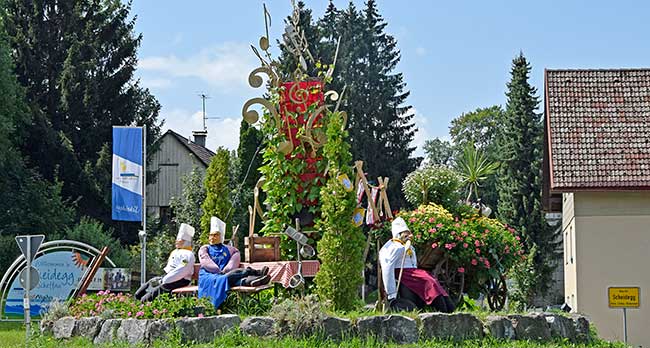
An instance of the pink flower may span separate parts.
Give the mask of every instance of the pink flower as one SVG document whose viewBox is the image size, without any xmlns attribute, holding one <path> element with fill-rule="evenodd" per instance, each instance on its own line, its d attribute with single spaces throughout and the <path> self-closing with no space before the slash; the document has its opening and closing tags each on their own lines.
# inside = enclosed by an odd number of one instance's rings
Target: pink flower
<svg viewBox="0 0 650 348">
<path fill-rule="evenodd" d="M 457 232 L 453 231 L 451 233 L 452 236 L 456 235 L 456 233 Z"/>
<path fill-rule="evenodd" d="M 460 227 L 460 224 L 459 223 L 455 223 L 454 227 L 455 226 L 456 227 Z"/>
<path fill-rule="evenodd" d="M 489 270 L 490 266 L 490 262 L 486 259 L 485 258 L 484 263 L 487 269 L 488 268 Z"/>
<path fill-rule="evenodd" d="M 428 219 L 429 223 L 431 223 L 435 222 L 435 218 L 433 217 L 432 217 Z"/>
<path fill-rule="evenodd" d="M 474 244 L 475 244 L 476 247 L 480 246 L 480 241 L 479 240 L 475 240 Z"/>
<path fill-rule="evenodd" d="M 437 243 L 432 243 L 431 247 L 433 248 L 431 249 L 435 249 L 439 246 L 438 245 Z"/>
<path fill-rule="evenodd" d="M 456 243 L 446 243 L 445 246 L 446 249 L 450 250 L 456 246 Z"/>
<path fill-rule="evenodd" d="M 460 273 L 464 273 L 465 271 L 466 270 L 462 267 L 460 267 L 456 270 Z"/>
<path fill-rule="evenodd" d="M 515 236 L 516 240 L 519 241 L 522 239 L 518 236 Z"/>
<path fill-rule="evenodd" d="M 468 244 L 467 243 L 463 243 L 463 248 L 467 248 L 468 246 Z"/>
<path fill-rule="evenodd" d="M 475 249 L 476 254 L 480 254 L 481 252 L 482 251 L 478 248 Z"/>
<path fill-rule="evenodd" d="M 472 259 L 471 262 L 472 265 L 476 266 L 478 262 L 476 259 Z"/>
<path fill-rule="evenodd" d="M 438 223 L 436 226 L 436 228 L 442 228 L 443 226 L 443 224 L 442 223 Z"/>
<path fill-rule="evenodd" d="M 144 312 L 142 311 L 138 311 L 135 316 L 136 316 L 136 318 L 144 315 Z"/>
<path fill-rule="evenodd" d="M 468 237 L 468 232 L 466 231 L 462 231 L 462 236 L 466 237 L 467 235 Z"/>
<path fill-rule="evenodd" d="M 131 317 L 131 313 L 130 310 L 127 314 L 128 317 Z"/>
<path fill-rule="evenodd" d="M 156 309 L 154 309 L 153 312 L 154 315 L 158 315 L 160 312 Z"/>
<path fill-rule="evenodd" d="M 409 219 L 409 222 L 416 222 L 417 220 L 417 219 L 413 217 Z"/>
<path fill-rule="evenodd" d="M 436 228 L 430 228 L 428 232 L 432 234 L 437 232 Z"/>
<path fill-rule="evenodd" d="M 204 316 L 204 314 L 203 313 L 199 313 L 198 316 L 198 318 L 203 318 Z"/>
<path fill-rule="evenodd" d="M 490 232 L 489 229 L 485 229 L 484 232 L 486 234 Z"/>
<path fill-rule="evenodd" d="M 417 239 L 421 239 L 422 235 L 421 237 L 421 234 L 417 234 L 416 237 Z"/>
</svg>

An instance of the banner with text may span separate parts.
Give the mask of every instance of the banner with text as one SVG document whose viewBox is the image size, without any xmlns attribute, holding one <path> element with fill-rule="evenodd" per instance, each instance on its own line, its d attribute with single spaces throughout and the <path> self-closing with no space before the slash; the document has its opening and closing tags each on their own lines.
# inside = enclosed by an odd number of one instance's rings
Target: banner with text
<svg viewBox="0 0 650 348">
<path fill-rule="evenodd" d="M 143 185 L 142 181 L 143 175 L 143 129 L 140 127 L 113 127 L 113 146 L 112 169 L 112 219 L 124 221 L 142 221 L 142 215 Z"/>
</svg>

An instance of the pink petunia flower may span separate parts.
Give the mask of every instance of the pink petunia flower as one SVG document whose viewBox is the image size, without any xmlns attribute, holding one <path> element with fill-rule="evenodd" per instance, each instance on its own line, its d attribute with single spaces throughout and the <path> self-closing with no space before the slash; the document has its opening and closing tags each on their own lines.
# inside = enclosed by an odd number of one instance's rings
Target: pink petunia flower
<svg viewBox="0 0 650 348">
<path fill-rule="evenodd" d="M 472 259 L 471 262 L 472 265 L 476 266 L 478 263 L 479 262 L 475 259 Z"/>
<path fill-rule="evenodd" d="M 490 266 L 490 262 L 486 259 L 485 258 L 484 263 L 487 269 L 488 268 L 489 270 Z"/>
<path fill-rule="evenodd" d="M 435 222 L 435 218 L 433 217 L 432 217 L 428 219 L 429 223 L 434 223 Z"/>
<path fill-rule="evenodd" d="M 409 222 L 416 222 L 417 220 L 417 219 L 413 217 L 409 219 Z"/>
<path fill-rule="evenodd" d="M 144 312 L 142 311 L 138 311 L 135 316 L 136 316 L 136 318 L 144 315 Z"/>
<path fill-rule="evenodd" d="M 480 241 L 479 240 L 475 240 L 474 244 L 475 244 L 476 247 L 480 246 Z"/>
<path fill-rule="evenodd" d="M 460 273 L 464 273 L 465 271 L 466 270 L 462 267 L 460 267 L 456 270 Z"/>
<path fill-rule="evenodd" d="M 468 236 L 468 232 L 466 231 L 462 231 L 461 235 L 462 233 L 462 237 L 463 235 L 464 237 Z"/>
<path fill-rule="evenodd" d="M 437 232 L 436 228 L 430 228 L 428 232 L 432 234 Z"/>
<path fill-rule="evenodd" d="M 478 248 L 475 249 L 476 254 L 480 254 L 481 252 L 482 251 Z"/>
<path fill-rule="evenodd" d="M 442 228 L 443 226 L 443 224 L 441 223 L 439 223 L 435 226 L 438 228 Z"/>
<path fill-rule="evenodd" d="M 463 243 L 463 248 L 467 248 L 468 247 L 468 243 Z"/>
<path fill-rule="evenodd" d="M 432 249 L 436 249 L 438 246 L 438 244 L 436 243 L 432 243 L 431 245 Z"/>
</svg>

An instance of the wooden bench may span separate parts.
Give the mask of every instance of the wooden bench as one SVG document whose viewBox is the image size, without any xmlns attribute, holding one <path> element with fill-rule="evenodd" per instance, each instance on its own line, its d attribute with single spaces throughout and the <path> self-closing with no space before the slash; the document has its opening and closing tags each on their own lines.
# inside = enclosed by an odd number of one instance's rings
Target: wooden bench
<svg viewBox="0 0 650 348">
<path fill-rule="evenodd" d="M 229 290 L 238 293 L 248 295 L 252 295 L 258 293 L 263 290 L 273 288 L 273 284 L 269 283 L 259 286 L 255 287 L 249 286 L 239 286 L 231 287 Z M 184 287 L 178 288 L 171 291 L 172 294 L 183 295 L 192 295 L 198 293 L 198 285 L 189 285 Z M 198 276 L 200 268 L 200 264 L 195 262 L 194 268 L 194 272 L 192 278 L 192 283 L 198 283 Z"/>
</svg>

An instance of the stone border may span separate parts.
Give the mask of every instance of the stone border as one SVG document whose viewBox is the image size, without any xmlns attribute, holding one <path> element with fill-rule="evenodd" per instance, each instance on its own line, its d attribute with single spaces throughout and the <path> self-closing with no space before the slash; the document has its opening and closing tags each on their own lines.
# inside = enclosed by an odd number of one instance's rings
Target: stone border
<svg viewBox="0 0 650 348">
<path fill-rule="evenodd" d="M 482 321 L 472 314 L 464 313 L 445 314 L 439 313 L 423 313 L 416 319 L 401 315 L 386 315 L 363 317 L 353 320 L 333 317 L 329 317 L 322 321 L 318 330 L 324 339 L 340 340 L 346 337 L 374 337 L 382 342 L 413 343 L 421 339 L 450 339 L 454 340 L 477 339 L 487 336 L 499 339 L 532 340 L 568 339 L 573 342 L 582 342 L 590 340 L 589 323 L 585 317 L 576 314 L 570 317 L 549 313 L 541 313 L 525 315 L 491 316 Z M 143 343 L 148 344 L 157 339 L 164 339 L 175 330 L 183 342 L 209 343 L 218 335 L 229 330 L 238 329 L 244 334 L 262 337 L 278 337 L 278 323 L 273 317 L 248 316 L 242 321 L 239 316 L 231 314 L 203 318 L 157 319 L 113 319 L 105 320 L 98 317 L 76 319 L 72 317 L 64 317 L 52 323 L 41 322 L 41 331 L 52 334 L 56 339 L 68 339 L 74 337 L 87 337 L 97 344 L 123 340 L 131 344 Z"/>
</svg>

